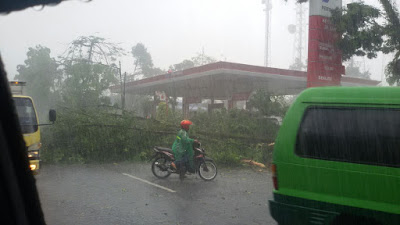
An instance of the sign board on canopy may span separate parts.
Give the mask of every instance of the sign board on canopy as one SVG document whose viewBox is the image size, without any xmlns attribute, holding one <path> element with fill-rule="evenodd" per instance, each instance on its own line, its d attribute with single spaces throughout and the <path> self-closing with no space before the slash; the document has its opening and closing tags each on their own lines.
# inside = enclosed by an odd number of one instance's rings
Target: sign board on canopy
<svg viewBox="0 0 400 225">
<path fill-rule="evenodd" d="M 158 96 L 159 100 L 162 101 L 166 101 L 166 97 L 167 99 L 165 92 L 161 91 L 157 91 L 156 90 L 155 95 Z"/>
</svg>

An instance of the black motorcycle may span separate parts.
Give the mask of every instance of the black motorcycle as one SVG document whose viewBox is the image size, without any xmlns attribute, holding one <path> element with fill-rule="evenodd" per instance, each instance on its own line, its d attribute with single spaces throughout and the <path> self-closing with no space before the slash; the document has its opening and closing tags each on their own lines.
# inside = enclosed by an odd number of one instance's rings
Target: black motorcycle
<svg viewBox="0 0 400 225">
<path fill-rule="evenodd" d="M 172 149 L 168 148 L 160 147 L 154 147 L 155 154 L 153 158 L 155 158 L 152 164 L 152 171 L 155 176 L 162 179 L 166 178 L 173 173 L 179 174 L 180 179 L 183 180 L 186 174 L 194 174 L 198 173 L 201 178 L 206 181 L 210 181 L 214 179 L 217 175 L 217 167 L 213 160 L 206 156 L 205 149 L 201 148 L 201 144 L 197 141 L 194 145 L 194 171 L 190 171 L 186 168 L 189 166 L 185 164 L 177 165 L 177 169 L 175 170 L 171 168 L 171 163 L 175 160 L 173 154 Z"/>
</svg>

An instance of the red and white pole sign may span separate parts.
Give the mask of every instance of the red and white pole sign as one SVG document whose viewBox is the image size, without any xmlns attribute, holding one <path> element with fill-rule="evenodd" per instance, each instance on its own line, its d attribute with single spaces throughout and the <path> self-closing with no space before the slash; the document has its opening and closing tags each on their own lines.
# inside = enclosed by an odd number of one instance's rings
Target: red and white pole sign
<svg viewBox="0 0 400 225">
<path fill-rule="evenodd" d="M 342 7 L 342 0 L 310 0 L 309 32 L 308 55 L 307 87 L 326 86 L 336 86 L 341 84 L 341 75 L 345 73 L 342 63 L 342 55 L 339 49 L 335 46 L 335 42 L 340 38 L 334 26 L 329 19 L 331 16 L 331 10 Z"/>
</svg>

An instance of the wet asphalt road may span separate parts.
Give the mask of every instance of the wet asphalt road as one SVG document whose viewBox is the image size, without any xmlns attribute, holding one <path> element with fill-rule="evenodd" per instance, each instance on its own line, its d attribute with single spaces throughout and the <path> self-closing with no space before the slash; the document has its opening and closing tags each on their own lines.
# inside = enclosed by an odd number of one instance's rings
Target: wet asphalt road
<svg viewBox="0 0 400 225">
<path fill-rule="evenodd" d="M 47 223 L 51 225 L 76 224 L 94 225 L 107 224 L 119 225 L 126 224 L 271 224 L 276 224 L 269 214 L 268 201 L 272 196 L 272 184 L 270 174 L 266 172 L 260 172 L 250 169 L 229 169 L 219 168 L 219 173 L 215 181 L 205 182 L 196 175 L 189 176 L 182 183 L 175 174 L 164 180 L 157 179 L 151 172 L 150 163 L 144 164 L 123 163 L 122 164 L 88 165 L 45 165 L 36 177 L 42 205 Z M 142 181 L 123 174 L 124 173 L 157 184 L 177 192 L 170 192 Z"/>
</svg>

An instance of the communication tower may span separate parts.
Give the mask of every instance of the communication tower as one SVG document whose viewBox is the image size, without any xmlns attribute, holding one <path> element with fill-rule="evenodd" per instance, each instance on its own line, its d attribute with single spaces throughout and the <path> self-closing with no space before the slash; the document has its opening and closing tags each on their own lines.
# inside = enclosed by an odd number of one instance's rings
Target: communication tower
<svg viewBox="0 0 400 225">
<path fill-rule="evenodd" d="M 271 23 L 271 11 L 272 7 L 271 0 L 262 0 L 262 4 L 266 5 L 265 6 L 264 10 L 265 12 L 265 50 L 264 64 L 266 67 L 269 66 L 270 61 L 269 60 L 271 49 L 270 51 L 271 33 L 270 25 Z"/>
</svg>

